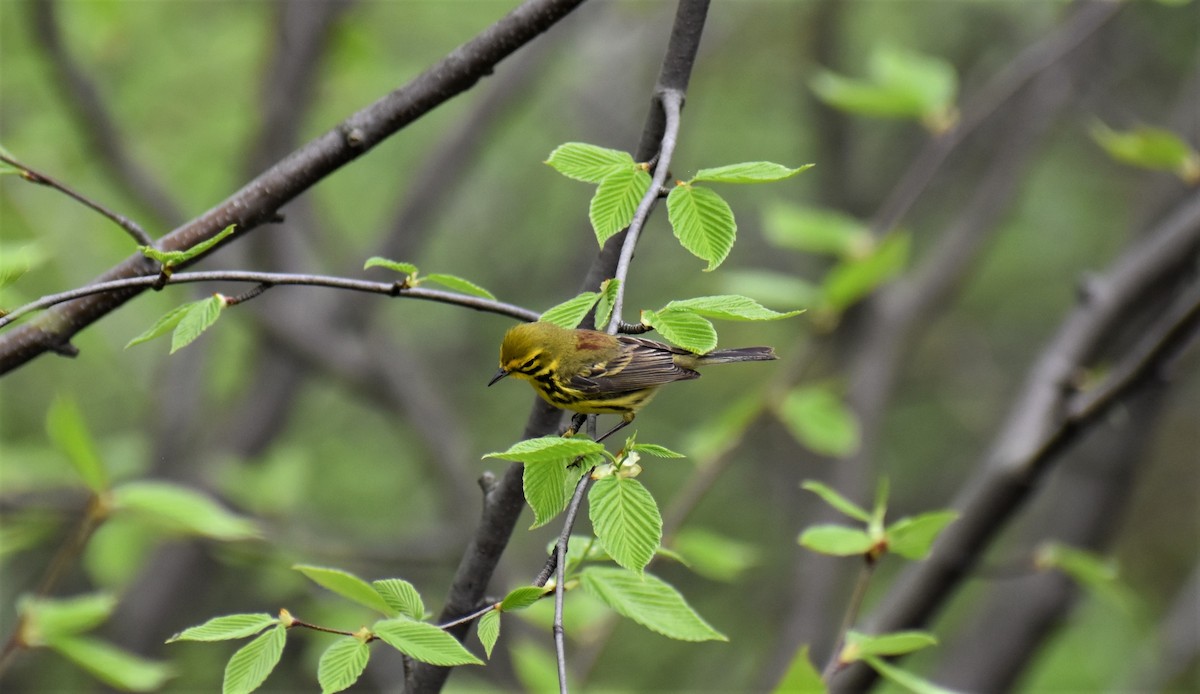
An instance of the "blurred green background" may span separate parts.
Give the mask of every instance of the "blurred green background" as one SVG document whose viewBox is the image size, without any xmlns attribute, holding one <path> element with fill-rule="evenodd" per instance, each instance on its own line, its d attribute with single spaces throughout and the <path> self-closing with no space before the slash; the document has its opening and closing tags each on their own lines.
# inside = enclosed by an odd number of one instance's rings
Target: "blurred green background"
<svg viewBox="0 0 1200 694">
<path fill-rule="evenodd" d="M 169 358 L 165 340 L 122 349 L 167 309 L 221 288 L 191 285 L 144 294 L 76 337 L 77 359 L 44 355 L 0 380 L 0 521 L 33 537 L 7 546 L 0 581 L 0 617 L 8 638 L 17 596 L 31 590 L 84 503 L 84 492 L 44 432 L 47 408 L 59 396 L 77 401 L 115 478 L 170 479 L 208 491 L 264 524 L 265 541 L 225 544 L 173 538 L 132 523 L 107 523 L 57 592 L 66 596 L 98 587 L 118 592 L 122 604 L 100 633 L 123 647 L 175 664 L 172 691 L 214 690 L 231 644 L 161 644 L 170 634 L 220 613 L 288 609 L 308 620 L 355 630 L 366 618 L 289 570 L 293 563 L 333 565 L 370 579 L 397 575 L 414 582 L 436 612 L 479 511 L 474 478 L 500 466 L 479 456 L 508 447 L 521 433 L 531 393 L 508 382 L 485 390 L 507 319 L 441 305 L 308 288 L 279 288 L 227 316 L 199 341 Z M 597 248 L 585 217 L 590 190 L 541 164 L 555 146 L 573 140 L 631 151 L 639 137 L 674 10 L 669 2 L 596 2 L 584 6 L 469 92 L 421 119 L 282 210 L 288 219 L 212 256 L 201 267 L 299 270 L 385 278 L 359 269 L 387 236 L 423 271 L 464 275 L 513 303 L 541 311 L 573 295 Z M 1171 128 L 1195 142 L 1198 38 L 1195 4 L 1139 2 L 1123 10 L 1085 50 L 1093 64 L 1062 80 L 1068 96 L 1017 181 L 1015 197 L 966 282 L 904 360 L 875 448 L 876 468 L 890 475 L 897 514 L 946 507 L 977 464 L 1036 355 L 1074 304 L 1081 277 L 1104 268 L 1154 220 L 1156 201 L 1189 194 L 1171 175 L 1116 164 L 1088 135 L 1097 118 L 1117 129 L 1146 124 Z M 870 219 L 930 135 L 915 123 L 846 116 L 820 105 L 806 84 L 819 66 L 860 76 L 874 47 L 887 43 L 941 57 L 955 66 L 965 100 L 1073 9 L 1058 2 L 764 2 L 714 2 L 687 101 L 673 173 L 682 179 L 702 167 L 757 159 L 818 166 L 787 183 L 722 189 L 739 219 L 738 244 L 714 274 L 675 243 L 661 208 L 649 223 L 628 283 L 627 318 L 676 298 L 740 291 L 739 271 L 768 269 L 816 280 L 827 267 L 822 259 L 772 247 L 763 236 L 764 217 L 778 204 L 827 206 Z M 281 40 L 279 3 L 87 1 L 57 4 L 64 46 L 92 79 L 123 134 L 122 146 L 190 219 L 219 202 L 265 167 L 252 156 L 262 137 L 264 83 Z M 593 658 L 591 690 L 746 690 L 759 688 L 782 644 L 787 605 L 805 589 L 806 557 L 794 539 L 819 502 L 799 489 L 801 479 L 829 479 L 839 462 L 815 458 L 769 417 L 759 421 L 687 522 L 752 548 L 756 561 L 733 582 L 712 581 L 673 564 L 657 567 L 731 643 L 678 644 L 625 622 L 609 637 L 582 596 L 568 596 L 568 629 L 580 660 Z M 1086 598 L 1044 645 L 1019 686 L 1024 691 L 1120 689 L 1156 654 L 1155 629 L 1198 559 L 1200 381 L 1193 356 L 1180 371 L 1141 462 L 1112 549 L 1138 602 L 1128 613 Z M 515 6 L 513 2 L 358 1 L 331 15 L 325 53 L 296 100 L 297 146 L 409 79 Z M 156 237 L 176 225 L 119 182 L 77 116 L 32 27 L 34 3 L 0 2 L 0 143 L 22 161 L 140 221 Z M 131 254 L 131 241 L 111 224 L 58 194 L 9 176 L 0 181 L 0 252 L 42 258 L 0 297 L 4 309 L 83 283 Z M 727 404 L 768 386 L 780 371 L 754 366 L 714 370 L 699 381 L 667 390 L 637 419 L 639 438 L 703 457 L 691 437 Z M 835 344 L 808 314 L 785 322 L 720 324 L 721 345 L 771 344 L 811 382 L 845 383 Z M 921 259 L 980 184 L 988 149 L 969 139 L 903 222 Z M 450 687 L 507 690 L 529 681 L 551 645 L 548 628 L 507 626 L 496 662 L 453 674 Z M 24 654 L 6 676 L 16 690 L 95 689 L 89 678 L 46 652 Z M 492 585 L 495 595 L 530 579 L 540 566 L 556 524 L 528 533 L 526 514 Z M 294 637 L 268 690 L 312 690 L 322 637 Z M 354 375 L 348 344 L 393 351 L 401 399 Z M 654 462 L 642 479 L 666 508 L 694 474 L 688 462 Z M 973 581 L 935 631 L 948 644 L 988 581 Z M 311 319 L 308 354 L 269 327 L 270 316 Z M 400 662 L 377 654 L 362 688 L 394 689 Z M 884 564 L 867 606 L 884 593 L 898 562 Z M 370 314 L 368 329 L 344 333 L 343 314 Z M 412 191 L 449 168 L 450 177 L 415 201 Z M 1200 686 L 1194 661 L 1170 686 Z M 937 653 L 919 660 L 935 680 Z M 396 218 L 415 205 L 427 206 L 419 218 Z M 288 384 L 282 398 L 263 384 Z"/>
</svg>

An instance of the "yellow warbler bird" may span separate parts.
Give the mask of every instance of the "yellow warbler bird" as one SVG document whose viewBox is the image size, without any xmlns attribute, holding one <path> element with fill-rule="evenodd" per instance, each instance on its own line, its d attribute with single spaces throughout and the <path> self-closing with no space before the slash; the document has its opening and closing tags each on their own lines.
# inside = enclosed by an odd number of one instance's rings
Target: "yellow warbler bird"
<svg viewBox="0 0 1200 694">
<path fill-rule="evenodd" d="M 773 360 L 777 358 L 772 347 L 759 347 L 719 350 L 701 355 L 677 347 L 646 339 L 582 329 L 566 329 L 547 322 L 518 324 L 505 334 L 500 351 L 499 370 L 489 382 L 489 386 L 509 375 L 528 381 L 542 398 L 554 407 L 584 414 L 620 414 L 624 420 L 605 436 L 630 423 L 661 385 L 675 381 L 699 378 L 697 368 L 713 364 L 747 361 Z"/>
</svg>

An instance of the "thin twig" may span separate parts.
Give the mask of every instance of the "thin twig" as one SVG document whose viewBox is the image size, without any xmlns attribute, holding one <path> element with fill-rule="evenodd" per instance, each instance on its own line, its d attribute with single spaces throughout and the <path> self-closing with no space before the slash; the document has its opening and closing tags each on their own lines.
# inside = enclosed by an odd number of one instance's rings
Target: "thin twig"
<svg viewBox="0 0 1200 694">
<path fill-rule="evenodd" d="M 224 281 L 235 282 L 251 282 L 266 285 L 293 285 L 314 286 L 420 299 L 457 305 L 472 309 L 504 315 L 526 321 L 537 321 L 538 313 L 515 305 L 488 299 L 446 291 L 403 286 L 393 282 L 379 282 L 331 276 L 299 273 L 279 273 L 244 271 L 206 271 L 170 274 L 165 284 Z M 106 281 L 43 297 L 0 317 L 0 329 L 25 314 L 79 298 L 111 291 L 136 287 L 149 287 L 161 281 L 159 274 Z"/>
<path fill-rule="evenodd" d="M 482 608 L 457 619 L 438 625 L 438 628 L 445 630 L 463 624 L 468 623 L 496 609 L 499 603 L 490 603 Z"/>
<path fill-rule="evenodd" d="M 137 223 L 91 199 L 56 179 L 37 171 L 10 157 L 0 154 L 0 161 L 17 169 L 21 178 L 29 182 L 56 190 L 112 221 L 119 226 L 136 241 L 142 245 L 153 245 L 154 241 Z"/>
<path fill-rule="evenodd" d="M 610 322 L 607 328 L 608 333 L 615 334 L 624 323 L 622 317 L 626 280 L 638 239 L 652 209 L 659 198 L 658 192 L 665 182 L 678 137 L 681 111 L 684 97 L 680 90 L 668 88 L 661 91 L 657 99 L 663 111 L 666 122 L 650 188 L 643 196 L 630 224 L 622 246 L 614 277 L 619 283 L 614 301 Z"/>
<path fill-rule="evenodd" d="M 827 683 L 837 673 L 841 666 L 841 652 L 845 644 L 847 635 L 857 620 L 877 563 L 874 557 L 869 554 L 865 558 L 865 562 L 860 571 L 850 598 L 831 653 L 826 666 L 822 673 L 822 680 Z"/>
</svg>

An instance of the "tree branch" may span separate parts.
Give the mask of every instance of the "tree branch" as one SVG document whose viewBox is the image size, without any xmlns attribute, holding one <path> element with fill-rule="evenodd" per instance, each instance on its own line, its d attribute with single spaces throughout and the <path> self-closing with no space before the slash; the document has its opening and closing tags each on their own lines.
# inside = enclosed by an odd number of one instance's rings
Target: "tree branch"
<svg viewBox="0 0 1200 694">
<path fill-rule="evenodd" d="M 491 73 L 496 64 L 561 19 L 584 0 L 528 0 L 492 26 L 457 49 L 409 83 L 354 114 L 333 129 L 292 153 L 220 204 L 159 240 L 161 250 L 183 250 L 215 235 L 232 223 L 238 226 L 237 238 L 276 216 L 279 208 L 325 177 L 366 152 L 403 127 L 475 84 L 479 79 Z M 136 285 L 119 290 L 87 297 L 58 308 L 40 320 L 31 322 L 0 336 L 0 375 L 16 368 L 47 351 L 65 348 L 72 336 L 144 290 L 144 285 Z M 100 276 L 98 282 L 142 276 L 157 272 L 153 262 L 137 254 Z"/>
</svg>

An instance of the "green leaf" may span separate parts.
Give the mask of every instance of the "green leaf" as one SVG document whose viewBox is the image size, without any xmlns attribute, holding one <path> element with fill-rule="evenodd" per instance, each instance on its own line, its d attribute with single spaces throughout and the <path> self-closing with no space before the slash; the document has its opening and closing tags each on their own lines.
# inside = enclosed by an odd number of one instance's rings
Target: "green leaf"
<svg viewBox="0 0 1200 694">
<path fill-rule="evenodd" d="M 136 481 L 121 485 L 114 490 L 112 500 L 114 511 L 139 514 L 170 530 L 225 541 L 261 538 L 261 533 L 253 521 L 228 511 L 213 499 L 198 491 L 167 482 Z"/>
<path fill-rule="evenodd" d="M 846 640 L 847 646 L 853 647 L 855 652 L 859 657 L 868 656 L 894 656 L 905 655 L 937 644 L 937 639 L 931 634 L 921 631 L 906 631 L 877 635 L 870 635 L 851 630 L 847 634 Z"/>
<path fill-rule="evenodd" d="M 749 568 L 758 563 L 760 554 L 757 548 L 749 544 L 698 528 L 685 528 L 676 535 L 672 545 L 695 572 L 710 579 L 729 582 L 735 581 Z"/>
<path fill-rule="evenodd" d="M 78 634 L 95 628 L 108 619 L 116 605 L 116 597 L 106 593 L 96 593 L 68 598 L 41 598 L 25 597 L 19 600 L 17 607 L 25 622 L 22 636 L 29 645 L 41 645 L 53 638 Z"/>
<path fill-rule="evenodd" d="M 732 211 L 724 199 L 710 189 L 688 185 L 679 185 L 670 192 L 667 199 L 668 218 L 675 234 L 685 249 L 709 264 L 705 271 L 712 271 L 725 260 L 733 246 L 736 236 L 736 225 Z"/>
<path fill-rule="evenodd" d="M 761 270 L 728 270 L 723 272 L 719 286 L 726 291 L 756 297 L 763 303 L 778 306 L 805 306 L 818 304 L 821 298 L 821 291 L 816 285 L 806 280 L 784 273 Z"/>
<path fill-rule="evenodd" d="M 661 542 L 662 534 L 662 519 L 658 508 L 650 492 L 636 479 L 613 475 L 596 481 L 589 492 L 589 514 L 596 534 L 606 550 L 617 564 L 640 574 L 653 557 Z"/>
<path fill-rule="evenodd" d="M 193 259 L 206 252 L 232 234 L 236 228 L 236 224 L 231 224 L 212 237 L 185 250 L 179 251 L 162 251 L 150 246 L 138 246 L 138 250 L 147 257 L 157 261 L 166 267 L 175 267 Z"/>
<path fill-rule="evenodd" d="M 193 308 L 197 302 L 189 302 L 172 309 L 162 316 L 147 330 L 131 340 L 125 346 L 126 350 L 132 346 L 143 343 L 166 334 L 175 328 L 180 322 Z"/>
<path fill-rule="evenodd" d="M 539 321 L 551 323 L 567 329 L 575 329 L 596 303 L 600 296 L 598 292 L 584 292 L 569 300 L 548 309 L 540 316 Z"/>
<path fill-rule="evenodd" d="M 729 640 L 725 636 L 715 630 L 696 613 L 673 587 L 651 574 L 637 574 L 622 569 L 607 567 L 591 567 L 580 574 L 581 583 L 585 590 L 622 615 L 662 635 L 678 640 L 686 641 Z"/>
<path fill-rule="evenodd" d="M 219 294 L 214 294 L 211 298 L 191 303 L 187 312 L 183 314 L 175 328 L 172 338 L 171 355 L 191 343 L 216 322 L 225 306 L 225 299 Z"/>
<path fill-rule="evenodd" d="M 565 460 L 556 460 L 524 465 L 523 474 L 523 489 L 525 498 L 534 514 L 535 519 L 530 529 L 540 527 L 550 521 L 565 509 L 571 494 Z"/>
<path fill-rule="evenodd" d="M 773 162 L 758 161 L 741 163 L 699 170 L 691 181 L 707 181 L 729 183 L 757 183 L 778 181 L 789 178 L 814 166 L 814 164 L 807 164 L 797 168 L 789 168 Z"/>
<path fill-rule="evenodd" d="M 906 265 L 910 248 L 910 237 L 903 233 L 893 233 L 881 240 L 872 253 L 864 257 L 842 261 L 827 274 L 822 284 L 825 300 L 832 309 L 839 311 L 844 310 L 899 274 Z"/>
<path fill-rule="evenodd" d="M 816 453 L 833 457 L 846 457 L 858 450 L 860 435 L 857 417 L 839 398 L 827 388 L 816 386 L 802 386 L 791 391 L 779 405 L 778 415 L 797 441 Z"/>
<path fill-rule="evenodd" d="M 345 690 L 358 681 L 369 661 L 370 650 L 367 644 L 355 637 L 346 637 L 337 640 L 327 648 L 320 658 L 318 666 L 318 681 L 324 694 Z"/>
<path fill-rule="evenodd" d="M 689 311 L 666 311 L 658 312 L 646 310 L 641 313 L 641 323 L 651 326 L 669 341 L 687 350 L 701 354 L 712 351 L 717 346 L 717 334 L 711 322 L 699 315 Z"/>
<path fill-rule="evenodd" d="M 45 263 L 49 256 L 34 243 L 6 243 L 0 242 L 0 289 L 3 289 L 15 283 L 29 271 Z"/>
<path fill-rule="evenodd" d="M 101 494 L 108 490 L 109 484 L 108 476 L 86 423 L 75 401 L 64 397 L 57 397 L 51 404 L 47 412 L 46 429 L 50 440 L 66 457 L 81 479 L 93 493 Z"/>
<path fill-rule="evenodd" d="M 526 463 L 527 465 L 572 460 L 576 457 L 605 451 L 603 444 L 583 438 L 566 438 L 558 436 L 545 436 L 519 441 L 505 451 L 489 453 L 483 456 L 484 459 L 494 458 Z"/>
<path fill-rule="evenodd" d="M 774 690 L 774 694 L 825 694 L 828 690 L 819 672 L 812 664 L 809 653 L 809 646 L 805 645 L 799 650 L 781 681 Z"/>
<path fill-rule="evenodd" d="M 856 528 L 834 525 L 817 525 L 808 528 L 802 533 L 799 539 L 799 544 L 815 552 L 835 556 L 843 556 L 864 555 L 874 547 L 875 543 L 865 531 Z"/>
<path fill-rule="evenodd" d="M 768 241 L 777 246 L 803 252 L 827 254 L 843 258 L 861 257 L 869 254 L 875 245 L 874 239 L 866 224 L 839 211 L 790 205 L 776 205 L 768 210 L 764 219 L 764 233 Z"/>
<path fill-rule="evenodd" d="M 862 659 L 873 669 L 890 682 L 913 694 L 956 694 L 955 690 L 944 688 L 914 674 L 889 663 L 881 658 L 873 656 L 867 656 Z"/>
<path fill-rule="evenodd" d="M 495 300 L 496 298 L 491 292 L 465 279 L 453 275 L 436 273 L 423 276 L 422 280 L 439 284 L 464 294 Z"/>
<path fill-rule="evenodd" d="M 1200 180 L 1200 154 L 1183 139 L 1169 130 L 1145 126 L 1139 126 L 1127 131 L 1117 132 L 1098 122 L 1091 129 L 1092 137 L 1112 158 L 1123 163 L 1147 169 L 1171 171 L 1192 184 Z"/>
<path fill-rule="evenodd" d="M 279 625 L 261 634 L 234 653 L 226 666 L 222 690 L 223 694 L 244 694 L 254 691 L 263 683 L 279 662 L 286 642 L 287 630 L 283 625 Z"/>
<path fill-rule="evenodd" d="M 477 625 L 477 634 L 485 651 L 486 657 L 490 660 L 495 643 L 498 641 L 501 626 L 500 621 L 500 611 L 493 610 L 484 614 L 480 619 Z"/>
<path fill-rule="evenodd" d="M 509 592 L 502 601 L 500 605 L 500 611 L 512 611 L 526 608 L 534 604 L 545 596 L 549 591 L 545 587 L 531 586 L 521 586 Z"/>
<path fill-rule="evenodd" d="M 632 451 L 649 455 L 654 457 L 663 458 L 684 458 L 686 456 L 656 444 L 634 444 Z"/>
<path fill-rule="evenodd" d="M 556 148 L 550 155 L 546 162 L 560 173 L 570 178 L 584 182 L 599 183 L 615 173 L 636 166 L 632 156 L 626 152 L 604 148 L 584 143 L 566 143 Z"/>
<path fill-rule="evenodd" d="M 612 236 L 629 226 L 640 202 L 648 190 L 652 182 L 650 175 L 639 167 L 616 170 L 601 181 L 590 203 L 589 210 L 589 218 L 601 247 Z"/>
<path fill-rule="evenodd" d="M 849 517 L 866 523 L 871 520 L 871 514 L 861 507 L 821 482 L 806 479 L 801 485 L 802 489 L 815 493 L 830 506 Z"/>
<path fill-rule="evenodd" d="M 620 280 L 613 278 L 602 281 L 599 297 L 596 307 L 595 324 L 603 329 L 609 323 L 619 289 L 620 285 Z"/>
<path fill-rule="evenodd" d="M 910 518 L 904 518 L 894 523 L 885 530 L 888 544 L 888 551 L 912 560 L 921 560 L 928 556 L 933 543 L 945 527 L 958 518 L 960 514 L 955 511 L 933 511 Z"/>
<path fill-rule="evenodd" d="M 379 592 L 371 585 L 354 575 L 338 569 L 297 564 L 292 567 L 319 585 L 338 595 L 384 615 L 393 614 L 393 609 Z"/>
<path fill-rule="evenodd" d="M 144 692 L 159 690 L 173 674 L 171 668 L 167 664 L 142 658 L 106 642 L 90 638 L 61 636 L 51 641 L 48 646 L 86 670 L 98 679 L 112 687 L 128 691 Z"/>
<path fill-rule="evenodd" d="M 711 318 L 735 321 L 764 321 L 784 319 L 804 312 L 800 310 L 783 313 L 770 310 L 748 297 L 736 295 L 717 295 L 670 301 L 661 311 L 686 311 Z"/>
<path fill-rule="evenodd" d="M 876 117 L 907 118 L 920 118 L 941 130 L 952 122 L 951 114 L 957 90 L 957 80 L 953 67 L 943 60 L 909 51 L 885 46 L 876 50 L 871 57 L 869 68 L 870 80 L 851 79 L 825 70 L 819 71 L 809 83 L 817 97 L 829 105 L 847 112 Z"/>
<path fill-rule="evenodd" d="M 214 641 L 238 639 L 254 635 L 266 628 L 280 622 L 277 618 L 265 613 L 249 613 L 228 615 L 212 618 L 203 624 L 185 629 L 169 638 L 165 643 L 172 643 L 178 641 Z"/>
<path fill-rule="evenodd" d="M 373 256 L 366 261 L 364 265 L 364 270 L 374 267 L 382 267 L 387 269 L 409 277 L 414 275 L 418 272 L 418 268 L 415 264 L 404 262 L 393 261 L 379 256 Z"/>
<path fill-rule="evenodd" d="M 378 621 L 372 629 L 373 633 L 381 639 L 401 652 L 419 661 L 441 666 L 454 666 L 472 664 L 483 665 L 481 661 L 464 648 L 462 644 L 449 634 L 433 625 L 403 618 Z"/>
<path fill-rule="evenodd" d="M 407 581 L 397 578 L 372 581 L 371 585 L 389 607 L 391 611 L 384 613 L 391 617 L 402 615 L 418 620 L 425 619 L 425 606 L 419 593 L 413 585 Z"/>
<path fill-rule="evenodd" d="M 1035 554 L 1035 566 L 1040 569 L 1057 569 L 1066 574 L 1090 594 L 1122 610 L 1129 611 L 1136 601 L 1136 595 L 1119 581 L 1119 570 L 1113 561 L 1091 552 L 1072 547 L 1056 542 L 1047 542 L 1039 546 Z"/>
</svg>

